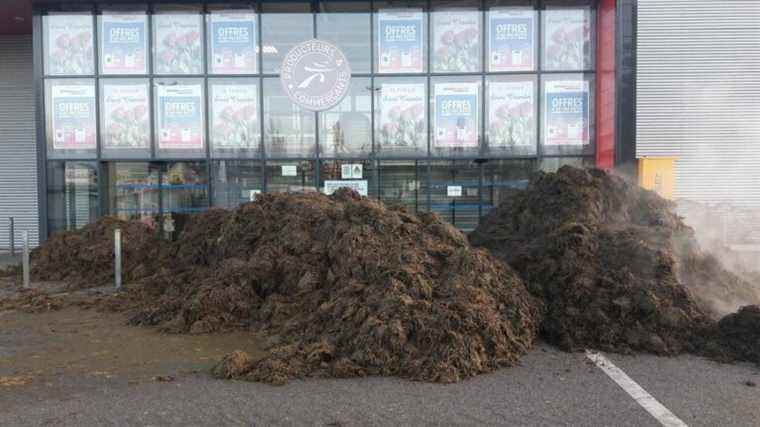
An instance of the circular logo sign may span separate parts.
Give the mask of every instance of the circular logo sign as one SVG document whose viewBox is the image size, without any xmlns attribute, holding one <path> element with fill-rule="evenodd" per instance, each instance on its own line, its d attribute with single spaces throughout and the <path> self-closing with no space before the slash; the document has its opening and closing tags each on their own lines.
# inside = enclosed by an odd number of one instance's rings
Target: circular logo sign
<svg viewBox="0 0 760 427">
<path fill-rule="evenodd" d="M 284 58 L 281 69 L 281 82 L 285 91 L 292 102 L 310 111 L 321 111 L 329 109 L 339 104 L 349 91 L 351 76 L 351 70 L 348 62 L 342 51 L 332 44 L 324 41 L 313 39 L 301 43 L 292 48 Z"/>
</svg>

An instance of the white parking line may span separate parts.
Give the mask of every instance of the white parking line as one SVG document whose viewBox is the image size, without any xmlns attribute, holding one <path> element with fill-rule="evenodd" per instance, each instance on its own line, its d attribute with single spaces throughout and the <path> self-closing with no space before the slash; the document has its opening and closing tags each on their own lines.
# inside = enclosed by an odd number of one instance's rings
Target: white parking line
<svg viewBox="0 0 760 427">
<path fill-rule="evenodd" d="M 586 350 L 587 357 L 591 360 L 637 402 L 641 406 L 665 427 L 681 427 L 688 425 L 685 423 L 659 402 L 624 372 L 616 366 L 602 354 L 588 350 Z"/>
</svg>

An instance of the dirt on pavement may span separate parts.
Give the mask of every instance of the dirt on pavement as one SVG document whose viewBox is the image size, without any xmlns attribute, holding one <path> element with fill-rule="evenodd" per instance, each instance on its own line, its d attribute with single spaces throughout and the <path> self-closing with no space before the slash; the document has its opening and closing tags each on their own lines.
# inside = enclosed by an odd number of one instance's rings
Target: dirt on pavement
<svg viewBox="0 0 760 427">
<path fill-rule="evenodd" d="M 16 311 L 0 311 L 0 395 L 4 388 L 35 387 L 51 393 L 59 392 L 45 385 L 58 382 L 62 376 L 76 381 L 77 377 L 91 377 L 132 382 L 155 381 L 162 377 L 166 378 L 193 372 L 207 371 L 227 353 L 240 348 L 255 357 L 261 357 L 260 339 L 250 332 L 241 331 L 227 334 L 189 335 L 164 334 L 150 328 L 127 327 L 125 315 L 68 307 L 60 310 L 33 314 Z"/>
</svg>

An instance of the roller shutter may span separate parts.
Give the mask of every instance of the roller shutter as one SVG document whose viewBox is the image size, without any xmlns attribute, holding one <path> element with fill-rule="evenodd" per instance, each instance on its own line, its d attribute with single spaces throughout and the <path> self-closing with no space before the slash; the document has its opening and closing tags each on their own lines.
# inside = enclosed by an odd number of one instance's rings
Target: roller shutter
<svg viewBox="0 0 760 427">
<path fill-rule="evenodd" d="M 37 172 L 37 155 L 35 139 L 35 106 L 34 102 L 32 40 L 31 36 L 0 36 L 0 248 L 9 248 L 9 236 L 8 217 L 14 217 L 16 225 L 16 246 L 20 248 L 22 231 L 29 230 L 31 243 L 35 247 L 39 240 Z"/>
<path fill-rule="evenodd" d="M 727 204 L 754 209 L 760 207 L 760 0 L 639 0 L 637 28 L 637 156 L 677 156 L 675 196 L 711 204 Z"/>
</svg>

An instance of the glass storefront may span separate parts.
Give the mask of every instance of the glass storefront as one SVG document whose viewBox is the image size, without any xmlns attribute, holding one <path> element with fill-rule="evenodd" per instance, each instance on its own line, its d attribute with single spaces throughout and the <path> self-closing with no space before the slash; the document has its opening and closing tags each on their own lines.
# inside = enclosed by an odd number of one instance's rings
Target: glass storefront
<svg viewBox="0 0 760 427">
<path fill-rule="evenodd" d="M 379 1 L 261 1 L 170 5 L 132 2 L 89 10 L 60 8 L 42 13 L 41 41 L 45 149 L 48 166 L 50 230 L 77 227 L 105 213 L 149 222 L 168 215 L 182 215 L 215 206 L 232 207 L 254 199 L 261 192 L 323 191 L 345 182 L 372 197 L 410 209 L 435 211 L 465 230 L 475 227 L 479 217 L 499 201 L 500 189 L 519 186 L 531 171 L 552 169 L 561 164 L 593 165 L 595 152 L 595 2 L 590 0 Z M 317 113 L 302 109 L 289 100 L 278 77 L 285 54 L 298 43 L 314 37 L 337 45 L 348 59 L 353 74 L 348 95 L 334 108 Z M 345 174 L 349 165 L 361 165 L 361 174 Z"/>
</svg>

